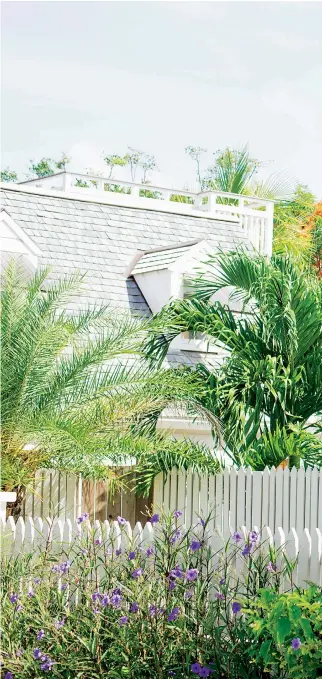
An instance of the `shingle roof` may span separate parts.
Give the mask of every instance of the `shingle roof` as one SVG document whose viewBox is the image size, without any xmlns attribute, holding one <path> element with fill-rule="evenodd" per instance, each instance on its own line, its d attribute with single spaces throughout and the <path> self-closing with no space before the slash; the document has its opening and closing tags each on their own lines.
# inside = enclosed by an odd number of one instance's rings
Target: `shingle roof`
<svg viewBox="0 0 322 679">
<path fill-rule="evenodd" d="M 39 247 L 42 253 L 39 264 L 52 266 L 51 278 L 70 274 L 77 270 L 86 274 L 83 298 L 89 304 L 106 303 L 132 311 L 149 314 L 150 310 L 133 277 L 125 278 L 125 272 L 131 260 L 139 249 L 145 252 L 152 249 L 171 246 L 177 252 L 181 242 L 182 248 L 187 247 L 187 241 L 206 239 L 211 246 L 229 249 L 246 241 L 245 236 L 238 224 L 205 218 L 104 204 L 82 201 L 58 195 L 54 197 L 24 192 L 22 187 L 2 190 L 2 206 L 25 232 Z M 196 360 L 196 352 L 182 352 L 182 354 L 193 354 Z"/>
<path fill-rule="evenodd" d="M 199 242 L 197 239 L 181 245 L 159 248 L 158 248 L 144 252 L 140 257 L 131 272 L 131 275 L 165 269 L 180 257 L 190 250 L 191 247 Z"/>
</svg>

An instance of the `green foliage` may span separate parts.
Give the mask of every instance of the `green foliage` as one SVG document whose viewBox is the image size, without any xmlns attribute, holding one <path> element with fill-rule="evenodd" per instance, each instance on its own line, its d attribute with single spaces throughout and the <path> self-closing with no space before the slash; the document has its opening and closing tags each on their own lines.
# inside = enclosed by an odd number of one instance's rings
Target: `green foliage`
<svg viewBox="0 0 322 679">
<path fill-rule="evenodd" d="M 291 252 L 296 255 L 302 255 L 307 262 L 309 256 L 311 244 L 309 239 L 305 237 L 303 230 L 307 220 L 313 212 L 315 204 L 315 197 L 309 190 L 307 186 L 298 184 L 296 187 L 293 195 L 290 200 L 286 200 L 277 202 L 274 208 L 274 250 L 277 252 Z"/>
<path fill-rule="evenodd" d="M 201 366 L 195 371 L 204 384 L 200 399 L 205 408 L 217 415 L 223 425 L 223 436 L 233 459 L 238 466 L 246 462 L 260 468 L 288 457 L 293 462 L 294 456 L 303 458 L 306 464 L 322 464 L 321 444 L 315 437 L 305 431 L 314 415 L 316 421 L 310 426 L 317 431 L 321 418 L 322 402 L 322 287 L 316 280 L 307 276 L 290 256 L 274 255 L 271 260 L 241 251 L 219 254 L 211 257 L 203 270 L 195 280 L 190 282 L 192 298 L 174 301 L 156 316 L 146 351 L 151 361 L 162 361 L 172 340 L 182 332 L 203 333 L 208 341 L 226 351 L 226 356 L 215 374 Z M 231 291 L 231 304 L 239 304 L 240 312 L 235 313 L 213 297 L 226 287 Z"/>
<path fill-rule="evenodd" d="M 66 170 L 66 165 L 70 163 L 71 159 L 71 158 L 67 156 L 67 154 L 63 152 L 61 158 L 57 161 L 55 161 L 55 166 L 56 164 L 57 169 L 64 171 Z"/>
<path fill-rule="evenodd" d="M 1 182 L 16 182 L 18 178 L 17 173 L 13 170 L 12 170 L 8 167 L 1 171 Z"/>
<path fill-rule="evenodd" d="M 125 167 L 128 163 L 129 161 L 128 156 L 121 156 L 114 154 L 107 156 L 104 157 L 104 162 L 108 165 L 109 169 L 109 173 L 108 178 L 111 179 L 113 174 L 113 172 L 115 167 Z"/>
<path fill-rule="evenodd" d="M 85 188 L 89 188 L 89 185 L 87 181 L 77 178 L 75 184 L 76 187 Z"/>
<path fill-rule="evenodd" d="M 185 149 L 185 153 L 187 154 L 195 161 L 197 170 L 197 180 L 199 184 L 201 190 L 203 189 L 204 185 L 204 179 L 202 178 L 201 169 L 201 164 L 200 166 L 202 156 L 207 150 L 201 147 L 187 146 Z"/>
<path fill-rule="evenodd" d="M 259 161 L 250 157 L 247 146 L 240 150 L 232 149 L 228 147 L 215 153 L 215 164 L 207 169 L 204 184 L 205 188 L 240 194 L 249 193 L 249 188 L 251 180 L 257 171 L 260 165 Z"/>
<path fill-rule="evenodd" d="M 2 386 L 2 486 L 8 489 L 27 485 L 38 467 L 47 467 L 95 478 L 115 478 L 107 460 L 121 466 L 128 457 L 136 457 L 144 480 L 140 483 L 148 491 L 153 475 L 170 464 L 197 464 L 198 453 L 201 466 L 213 457 L 209 450 L 190 441 L 176 441 L 155 431 L 156 421 L 164 408 L 179 401 L 188 407 L 194 408 L 195 394 L 200 387 L 186 370 L 152 370 L 141 361 L 142 341 L 146 336 L 148 321 L 123 315 L 108 307 L 82 308 L 77 314 L 68 312 L 68 302 L 79 300 L 84 277 L 76 274 L 57 283 L 50 282 L 48 269 L 39 271 L 27 284 L 22 270 L 12 261 L 4 275 L 1 299 Z M 150 454 L 154 461 L 145 468 L 144 462 Z"/>
<path fill-rule="evenodd" d="M 55 173 L 55 161 L 50 158 L 42 158 L 38 163 L 30 159 L 30 163 L 29 169 L 40 178 L 51 175 Z"/>
<path fill-rule="evenodd" d="M 12 672 L 14 679 L 34 679 L 43 676 L 41 655 L 46 655 L 53 663 L 48 676 L 58 679 L 103 679 L 125 677 L 133 679 L 165 679 L 171 676 L 181 679 L 192 677 L 191 665 L 197 663 L 204 668 L 212 668 L 215 677 L 234 679 L 265 679 L 269 658 L 263 651 L 277 631 L 285 646 L 289 645 L 290 629 L 277 619 L 277 603 L 283 600 L 282 618 L 297 607 L 301 608 L 300 619 L 291 620 L 292 628 L 297 635 L 300 625 L 303 642 L 300 652 L 292 655 L 293 667 L 302 672 L 303 659 L 312 647 L 312 638 L 319 649 L 321 624 L 318 595 L 294 593 L 279 596 L 282 578 L 293 570 L 283 559 L 283 554 L 256 540 L 250 535 L 237 546 L 230 540 L 221 544 L 215 554 L 207 545 L 213 529 L 213 516 L 203 517 L 203 522 L 188 530 L 183 529 L 181 516 L 170 514 L 154 524 L 154 542 L 152 551 L 127 539 L 127 526 L 121 526 L 122 552 L 116 552 L 119 545 L 115 532 L 103 533 L 91 528 L 84 516 L 80 517 L 80 533 L 69 548 L 64 544 L 61 555 L 48 542 L 43 552 L 6 557 L 6 547 L 2 552 L 2 672 Z M 282 652 L 278 653 L 274 668 L 274 679 L 285 678 Z M 319 675 L 312 662 L 308 678 L 314 679 Z M 234 613 L 233 604 L 239 603 L 244 613 Z M 241 551 L 252 544 L 251 553 L 245 557 Z M 190 570 L 195 569 L 195 579 L 189 581 Z M 199 676 L 208 676 L 198 671 Z"/>
<path fill-rule="evenodd" d="M 279 676 L 278 671 L 283 672 L 288 678 L 303 679 L 312 679 L 321 675 L 322 661 L 322 595 L 321 588 L 312 585 L 304 592 L 296 591 L 286 594 L 281 594 L 264 589 L 257 600 L 251 603 L 248 612 L 249 618 L 253 620 L 251 626 L 258 639 L 266 639 L 260 645 L 260 656 L 264 662 L 267 672 L 273 672 L 273 676 Z M 300 640 L 299 648 L 292 648 L 292 640 Z M 254 659 L 259 654 L 255 652 Z"/>
</svg>

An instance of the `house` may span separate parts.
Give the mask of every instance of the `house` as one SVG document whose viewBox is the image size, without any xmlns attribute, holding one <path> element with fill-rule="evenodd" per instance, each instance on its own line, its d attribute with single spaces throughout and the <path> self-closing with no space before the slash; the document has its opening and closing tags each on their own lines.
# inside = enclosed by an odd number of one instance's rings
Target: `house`
<svg viewBox="0 0 322 679">
<path fill-rule="evenodd" d="M 28 272 L 40 265 L 51 265 L 54 278 L 77 270 L 87 274 L 83 298 L 88 304 L 107 303 L 124 310 L 148 315 L 157 312 L 173 297 L 183 297 L 185 293 L 185 276 L 190 273 L 212 252 L 219 248 L 231 249 L 241 245 L 254 248 L 264 254 L 271 255 L 273 226 L 273 202 L 252 197 L 208 191 L 195 193 L 152 186 L 117 181 L 117 191 L 114 183 L 102 177 L 62 172 L 53 175 L 16 184 L 1 184 L 0 239 L 2 266 L 13 256 L 21 260 Z M 219 358 L 215 348 L 210 349 L 202 339 L 198 340 L 183 336 L 175 340 L 167 358 L 168 365 L 206 363 L 214 364 Z M 166 414 L 160 421 L 159 426 L 169 428 L 178 436 L 189 435 L 211 445 L 211 429 L 203 422 L 193 422 Z"/>
</svg>

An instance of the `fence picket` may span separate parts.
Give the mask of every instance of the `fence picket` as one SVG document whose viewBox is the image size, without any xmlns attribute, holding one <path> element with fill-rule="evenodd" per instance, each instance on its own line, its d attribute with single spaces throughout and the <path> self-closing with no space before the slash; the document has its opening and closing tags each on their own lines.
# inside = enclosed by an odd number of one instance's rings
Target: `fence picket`
<svg viewBox="0 0 322 679">
<path fill-rule="evenodd" d="M 304 530 L 305 504 L 305 473 L 304 468 L 301 467 L 297 472 L 297 490 L 296 513 L 296 520 L 295 525 L 298 533 L 300 534 Z"/>
<path fill-rule="evenodd" d="M 318 492 L 318 475 L 319 473 L 317 467 L 313 467 L 311 474 L 311 480 L 310 503 L 310 522 L 307 526 L 312 534 L 315 528 L 318 524 L 317 510 L 318 506 L 317 504 Z"/>
<path fill-rule="evenodd" d="M 143 529 L 141 522 L 136 522 L 133 531 L 128 521 L 121 529 L 117 521 L 112 523 L 95 521 L 92 526 L 88 520 L 79 526 L 76 521 L 56 519 L 52 522 L 38 517 L 34 520 L 30 517 L 18 519 L 17 524 L 11 516 L 1 528 L 2 543 L 7 542 L 5 551 L 6 557 L 12 553 L 16 558 L 20 553 L 32 554 L 32 558 L 38 558 L 39 549 L 44 551 L 48 542 L 51 542 L 51 554 L 63 560 L 68 558 L 69 549 L 82 531 L 84 535 L 88 532 L 90 538 L 94 537 L 94 547 L 99 564 L 98 572 L 89 573 L 89 582 L 95 583 L 96 588 L 105 578 L 105 562 L 112 558 L 112 551 L 121 548 L 124 556 L 130 548 L 137 549 L 145 549 L 152 544 L 159 528 L 148 521 Z M 316 527 L 311 532 L 306 528 L 299 534 L 293 526 L 288 533 L 280 526 L 274 531 L 269 525 L 261 529 L 261 542 L 259 546 L 262 553 L 268 555 L 270 546 L 278 551 L 276 562 L 278 572 L 281 568 L 284 552 L 290 562 L 297 562 L 292 575 L 285 576 L 281 584 L 281 591 L 287 591 L 293 583 L 300 587 L 306 587 L 308 582 L 322 583 L 322 532 Z M 226 526 L 224 532 L 218 524 L 215 529 L 209 525 L 205 539 L 211 548 L 213 555 L 213 565 L 220 568 L 219 553 L 231 534 L 231 529 Z M 231 559 L 230 569 L 233 577 L 240 576 L 245 565 L 245 559 L 238 555 Z M 239 529 L 246 539 L 249 528 L 243 525 Z M 61 587 L 63 576 L 58 575 L 57 587 Z M 199 523 L 196 530 L 196 537 L 201 529 Z M 252 529 L 259 531 L 260 527 L 255 524 Z M 77 592 L 73 597 L 73 601 L 77 601 Z M 107 540 L 111 540 L 113 549 Z"/>
<path fill-rule="evenodd" d="M 206 516 L 213 510 L 213 518 L 208 526 L 213 529 L 217 524 L 226 535 L 229 527 L 238 531 L 241 525 L 246 525 L 249 531 L 254 523 L 261 528 L 269 525 L 274 533 L 280 525 L 286 534 L 294 527 L 299 535 L 307 527 L 311 533 L 316 527 L 322 531 L 322 471 L 315 468 L 305 470 L 302 466 L 298 471 L 294 466 L 292 470 L 267 468 L 262 471 L 228 468 L 223 473 L 213 476 L 199 476 L 189 471 L 184 473 L 174 468 L 169 474 L 164 484 L 164 474 L 160 474 L 155 478 L 153 502 L 156 512 L 163 508 L 167 514 L 170 510 L 180 509 L 184 512 L 181 522 L 190 528 L 200 511 Z M 74 521 L 84 507 L 95 519 L 95 513 L 90 503 L 94 501 L 93 493 L 88 493 L 88 489 L 79 476 L 72 477 L 49 470 L 41 470 L 35 475 L 33 491 L 28 493 L 24 503 L 23 514 L 24 518 L 33 517 L 34 521 L 40 517 L 53 516 Z M 100 501 L 100 510 L 98 516 L 103 519 L 110 514 L 106 499 L 106 513 Z M 127 502 L 124 495 L 122 505 L 130 512 L 131 503 Z M 134 526 L 134 513 L 129 516 Z M 113 516 L 121 512 L 116 508 Z"/>
<path fill-rule="evenodd" d="M 306 527 L 303 532 L 299 536 L 299 543 L 298 566 L 298 570 L 297 583 L 299 587 L 304 587 L 306 582 L 310 577 L 311 546 L 311 538 L 309 532 Z"/>
<path fill-rule="evenodd" d="M 245 514 L 245 503 L 246 499 L 245 495 L 246 491 L 246 477 L 244 469 L 239 469 L 237 476 L 237 508 L 235 529 L 238 530 L 241 526 L 245 524 L 246 517 Z"/>
<path fill-rule="evenodd" d="M 283 472 L 283 483 L 282 498 L 281 502 L 282 506 L 282 517 L 283 515 L 282 523 L 285 534 L 288 534 L 290 525 L 289 518 L 289 512 L 290 502 L 289 498 L 290 488 L 290 472 L 287 467 Z"/>
</svg>

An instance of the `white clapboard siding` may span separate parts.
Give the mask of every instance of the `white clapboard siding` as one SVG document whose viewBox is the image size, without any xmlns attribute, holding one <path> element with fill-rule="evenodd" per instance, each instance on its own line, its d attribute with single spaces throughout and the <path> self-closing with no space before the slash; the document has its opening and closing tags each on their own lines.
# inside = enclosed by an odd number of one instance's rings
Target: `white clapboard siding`
<svg viewBox="0 0 322 679">
<path fill-rule="evenodd" d="M 287 535 L 294 527 L 299 535 L 307 528 L 311 534 L 317 528 L 322 529 L 322 470 L 317 468 L 309 469 L 268 469 L 257 471 L 230 468 L 215 476 L 199 477 L 190 471 L 183 473 L 173 469 L 167 479 L 161 474 L 154 481 L 154 506 L 167 512 L 179 509 L 184 512 L 184 521 L 187 528 L 194 523 L 198 515 L 207 516 L 212 512 L 212 525 L 219 527 L 224 535 L 228 529 L 239 530 L 243 525 L 248 529 L 256 525 L 260 527 L 270 526 L 274 534 L 281 525 Z"/>
<path fill-rule="evenodd" d="M 128 549 L 146 548 L 153 543 L 155 535 L 160 535 L 158 525 L 154 526 L 149 522 L 143 527 L 139 521 L 132 528 L 129 522 L 121 528 L 117 521 L 110 522 L 86 521 L 81 524 L 69 519 L 45 519 L 28 517 L 25 521 L 21 516 L 16 523 L 11 516 L 6 522 L 0 522 L 0 539 L 2 554 L 5 558 L 14 557 L 24 554 L 31 554 L 36 558 L 39 552 L 48 548 L 51 554 L 59 559 L 67 559 L 70 548 L 74 549 L 82 535 L 87 539 L 91 538 L 95 543 L 96 553 L 102 557 L 99 561 L 108 560 L 114 550 L 121 549 L 124 554 Z M 304 528 L 299 534 L 293 527 L 287 532 L 281 525 L 277 529 L 267 526 L 260 531 L 262 553 L 268 554 L 269 547 L 275 547 L 278 551 L 277 563 L 278 569 L 283 565 L 283 552 L 291 562 L 296 564 L 290 580 L 285 575 L 282 587 L 286 592 L 292 584 L 305 588 L 310 581 L 322 586 L 322 534 L 318 526 L 311 530 Z M 231 536 L 232 528 L 228 527 L 223 531 L 212 526 L 206 532 L 206 541 L 213 551 L 214 567 L 224 544 Z M 231 564 L 239 574 L 245 566 L 245 560 L 238 555 Z M 99 580 L 104 578 L 104 567 L 92 576 Z M 248 529 L 244 525 L 239 529 L 246 539 Z M 200 525 L 193 530 L 196 536 L 201 529 Z M 251 529 L 259 529 L 254 524 Z"/>
</svg>

